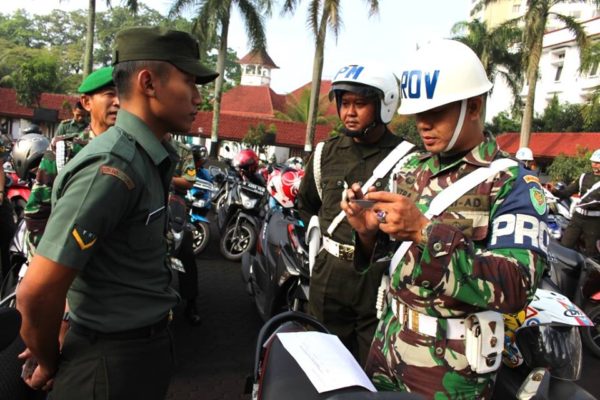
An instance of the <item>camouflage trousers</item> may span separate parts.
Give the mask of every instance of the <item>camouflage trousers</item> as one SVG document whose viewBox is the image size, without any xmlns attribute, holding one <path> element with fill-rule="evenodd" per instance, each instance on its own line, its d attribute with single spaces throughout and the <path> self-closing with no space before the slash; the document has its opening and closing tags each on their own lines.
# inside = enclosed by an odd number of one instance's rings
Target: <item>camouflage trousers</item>
<svg viewBox="0 0 600 400">
<path fill-rule="evenodd" d="M 478 374 L 472 372 L 465 356 L 465 341 L 445 339 L 445 330 L 441 336 L 439 327 L 437 337 L 429 336 L 410 330 L 400 322 L 389 307 L 386 314 L 379 324 L 369 354 L 365 370 L 379 391 L 404 391 L 422 394 L 431 399 L 490 399 L 496 373 Z"/>
</svg>

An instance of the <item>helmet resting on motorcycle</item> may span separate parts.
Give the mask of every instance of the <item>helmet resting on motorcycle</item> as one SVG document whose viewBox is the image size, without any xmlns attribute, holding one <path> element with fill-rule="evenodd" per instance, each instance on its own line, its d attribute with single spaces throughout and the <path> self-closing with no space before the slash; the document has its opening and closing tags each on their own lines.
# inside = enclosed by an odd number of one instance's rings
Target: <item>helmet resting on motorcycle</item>
<svg viewBox="0 0 600 400">
<path fill-rule="evenodd" d="M 340 114 L 341 101 L 343 93 L 348 92 L 354 93 L 365 97 L 377 99 L 376 104 L 375 119 L 371 125 L 361 131 L 351 131 L 344 128 L 344 132 L 347 136 L 356 137 L 364 135 L 371 129 L 379 124 L 386 124 L 390 122 L 397 109 L 400 100 L 399 93 L 398 81 L 396 77 L 392 72 L 375 65 L 368 65 L 347 65 L 343 67 L 337 72 L 332 81 L 332 86 L 328 96 L 331 101 L 335 97 L 338 113 Z"/>
<path fill-rule="evenodd" d="M 234 157 L 232 163 L 233 167 L 244 171 L 248 173 L 255 173 L 258 167 L 259 159 L 258 155 L 251 149 L 244 149 L 237 153 Z"/>
<path fill-rule="evenodd" d="M 278 201 L 283 207 L 288 208 L 294 207 L 296 198 L 304 172 L 302 169 L 298 169 L 291 167 L 287 167 L 283 169 L 274 169 L 269 175 L 267 185 L 270 195 Z"/>
<path fill-rule="evenodd" d="M 285 163 L 286 165 L 292 168 L 299 169 L 299 170 L 304 168 L 304 162 L 301 157 L 292 157 L 285 161 Z"/>
<path fill-rule="evenodd" d="M 205 160 L 207 156 L 207 148 L 203 145 L 194 145 L 191 147 L 193 156 L 195 161 Z"/>
<path fill-rule="evenodd" d="M 531 149 L 527 147 L 522 147 L 521 149 L 520 147 L 516 153 L 516 157 L 518 160 L 525 161 L 533 161 L 533 154 Z"/>
<path fill-rule="evenodd" d="M 44 153 L 48 148 L 50 143 L 48 139 L 42 135 L 37 133 L 31 133 L 22 136 L 15 144 L 12 149 L 11 154 L 13 161 L 15 171 L 21 179 L 26 179 L 31 171 L 39 165 Z"/>
<path fill-rule="evenodd" d="M 465 119 L 468 99 L 487 93 L 493 87 L 481 62 L 475 53 L 466 45 L 458 41 L 445 39 L 433 41 L 422 46 L 413 54 L 405 57 L 407 61 L 400 78 L 400 85 L 401 103 L 398 113 L 402 115 L 411 115 L 425 112 L 441 106 L 460 101 L 461 107 L 459 117 L 453 135 L 444 152 L 450 151 L 454 146 L 460 134 Z"/>
<path fill-rule="evenodd" d="M 23 130 L 23 134 L 27 134 L 36 133 L 41 134 L 42 132 L 40 127 L 36 124 L 31 124 L 31 125 Z"/>
</svg>

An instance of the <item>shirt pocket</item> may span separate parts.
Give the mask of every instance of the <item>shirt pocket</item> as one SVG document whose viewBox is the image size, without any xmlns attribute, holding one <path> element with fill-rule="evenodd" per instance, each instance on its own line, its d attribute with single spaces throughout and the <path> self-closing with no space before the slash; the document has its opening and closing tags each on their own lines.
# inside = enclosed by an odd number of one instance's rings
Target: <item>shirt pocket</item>
<svg viewBox="0 0 600 400">
<path fill-rule="evenodd" d="M 341 201 L 343 193 L 346 189 L 344 176 L 340 175 L 331 175 L 322 179 L 322 192 L 323 196 L 322 203 L 323 204 L 322 211 L 325 218 L 333 219 L 340 211 L 340 207 L 339 204 Z"/>
<path fill-rule="evenodd" d="M 164 245 L 165 237 L 165 226 L 166 210 L 163 208 L 148 213 L 144 221 L 135 224 L 130 228 L 128 236 L 128 242 L 132 249 L 155 249 L 157 246 Z"/>
</svg>

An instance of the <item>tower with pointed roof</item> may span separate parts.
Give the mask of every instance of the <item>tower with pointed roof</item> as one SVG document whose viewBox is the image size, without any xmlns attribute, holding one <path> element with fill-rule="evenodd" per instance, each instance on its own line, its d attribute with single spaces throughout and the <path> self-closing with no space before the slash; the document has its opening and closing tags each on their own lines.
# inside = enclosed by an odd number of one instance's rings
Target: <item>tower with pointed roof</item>
<svg viewBox="0 0 600 400">
<path fill-rule="evenodd" d="M 241 59 L 239 60 L 242 70 L 241 85 L 250 86 L 270 86 L 271 78 L 271 70 L 279 68 L 270 57 L 265 50 L 253 50 Z"/>
</svg>

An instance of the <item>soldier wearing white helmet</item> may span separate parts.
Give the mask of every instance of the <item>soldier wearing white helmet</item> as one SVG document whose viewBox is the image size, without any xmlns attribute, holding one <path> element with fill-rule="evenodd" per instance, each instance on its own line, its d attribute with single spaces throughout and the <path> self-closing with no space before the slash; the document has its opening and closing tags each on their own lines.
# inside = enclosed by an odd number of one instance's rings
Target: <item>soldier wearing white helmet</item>
<svg viewBox="0 0 600 400">
<path fill-rule="evenodd" d="M 397 79 L 393 73 L 373 65 L 348 65 L 341 68 L 334 77 L 329 97 L 335 99 L 339 117 L 344 126 L 342 130 L 343 134 L 318 144 L 307 164 L 298 195 L 300 214 L 308 226 L 310 217 L 317 214 L 323 239 L 322 250 L 317 255 L 311 277 L 309 311 L 339 337 L 359 361 L 364 365 L 377 322 L 375 308 L 376 292 L 385 264 L 375 266 L 368 274 L 361 274 L 353 269 L 354 234 L 340 209 L 340 202 L 345 189 L 354 182 L 367 182 L 380 162 L 402 142 L 401 138 L 391 133 L 387 127 L 398 107 L 399 101 L 399 89 Z M 382 189 L 384 184 L 383 174 L 374 184 Z M 391 161 L 389 169 L 395 164 Z"/>
<path fill-rule="evenodd" d="M 481 114 L 484 97 L 492 86 L 480 61 L 472 50 L 460 42 L 441 40 L 424 45 L 413 55 L 406 55 L 407 62 L 400 80 L 402 99 L 399 114 L 415 114 L 417 129 L 427 151 L 415 155 L 395 168 L 390 191 L 371 191 L 364 195 L 358 184 L 353 184 L 341 205 L 356 233 L 355 267 L 361 269 L 371 261 L 394 253 L 389 269 L 390 280 L 382 298 L 381 318 L 369 354 L 366 371 L 379 390 L 408 391 L 423 394 L 428 398 L 465 399 L 491 397 L 495 370 L 500 364 L 503 340 L 491 340 L 504 335 L 502 314 L 521 311 L 532 297 L 539 277 L 544 267 L 548 237 L 545 227 L 546 203 L 538 179 L 514 159 L 499 150 L 494 138 L 484 133 Z M 471 315 L 483 328 L 474 341 L 465 340 L 471 333 L 466 317 Z M 357 198 L 375 201 L 371 208 L 363 208 Z M 478 339 L 486 348 L 484 357 L 477 347 Z"/>
<path fill-rule="evenodd" d="M 537 169 L 534 158 L 533 159 L 533 154 L 532 150 L 528 147 L 521 147 L 523 148 L 519 148 L 515 155 L 515 157 L 519 160 L 523 162 L 528 169 L 533 170 Z"/>
<path fill-rule="evenodd" d="M 569 224 L 562 237 L 561 244 L 566 247 L 573 248 L 577 248 L 577 245 L 582 239 L 584 244 L 583 252 L 590 257 L 598 257 L 597 241 L 600 240 L 600 149 L 596 149 L 590 157 L 592 172 L 581 174 L 579 178 L 563 189 L 558 189 L 550 186 L 550 189 L 553 194 L 561 198 L 568 198 L 575 194 L 579 194 L 580 201 L 576 206 Z"/>
</svg>

